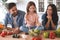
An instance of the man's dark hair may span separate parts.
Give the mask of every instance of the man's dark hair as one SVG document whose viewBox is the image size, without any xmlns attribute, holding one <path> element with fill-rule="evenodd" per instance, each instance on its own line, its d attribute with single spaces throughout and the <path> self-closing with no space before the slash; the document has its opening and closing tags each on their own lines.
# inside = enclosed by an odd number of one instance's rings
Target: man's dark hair
<svg viewBox="0 0 60 40">
<path fill-rule="evenodd" d="M 14 3 L 9 3 L 7 9 L 9 10 L 13 7 L 17 5 Z"/>
</svg>

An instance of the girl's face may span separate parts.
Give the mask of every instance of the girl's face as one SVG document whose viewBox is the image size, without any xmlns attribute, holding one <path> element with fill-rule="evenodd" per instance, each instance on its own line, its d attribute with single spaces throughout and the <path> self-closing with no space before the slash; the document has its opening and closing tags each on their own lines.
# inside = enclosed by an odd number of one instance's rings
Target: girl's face
<svg viewBox="0 0 60 40">
<path fill-rule="evenodd" d="M 36 9 L 34 5 L 32 5 L 31 7 L 30 5 L 29 12 L 34 12 Z"/>
<path fill-rule="evenodd" d="M 52 7 L 50 5 L 47 10 L 47 15 L 52 15 Z"/>
</svg>

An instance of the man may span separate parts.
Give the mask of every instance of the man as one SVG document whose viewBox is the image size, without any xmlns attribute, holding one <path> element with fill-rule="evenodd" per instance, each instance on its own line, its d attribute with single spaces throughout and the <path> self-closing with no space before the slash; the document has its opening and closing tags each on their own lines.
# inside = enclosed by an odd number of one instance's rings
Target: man
<svg viewBox="0 0 60 40">
<path fill-rule="evenodd" d="M 17 11 L 16 4 L 14 3 L 9 3 L 8 6 L 8 13 L 6 14 L 5 21 L 5 25 L 7 29 L 8 27 L 7 28 L 8 25 L 12 26 L 12 29 L 13 27 L 15 31 L 18 31 L 19 27 L 23 25 L 23 23 L 25 12 L 18 10 Z M 15 29 L 18 28 L 17 30 Z"/>
</svg>

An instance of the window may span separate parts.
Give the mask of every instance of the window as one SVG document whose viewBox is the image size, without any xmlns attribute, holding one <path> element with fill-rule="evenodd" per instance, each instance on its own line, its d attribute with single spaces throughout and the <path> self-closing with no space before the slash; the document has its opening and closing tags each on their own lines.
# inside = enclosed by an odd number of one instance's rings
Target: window
<svg viewBox="0 0 60 40">
<path fill-rule="evenodd" d="M 58 12 L 60 11 L 60 0 L 56 0 L 56 4 Z"/>
<path fill-rule="evenodd" d="M 38 12 L 45 12 L 46 8 L 48 5 L 49 4 L 55 4 L 57 8 L 58 13 L 60 13 L 60 0 L 38 0 Z"/>
<path fill-rule="evenodd" d="M 54 4 L 53 3 L 56 4 L 57 10 L 59 13 L 60 11 L 60 0 L 48 0 L 49 5 L 50 4 Z M 56 3 L 54 3 L 54 2 L 55 2 Z"/>
<path fill-rule="evenodd" d="M 44 0 L 38 0 L 38 7 L 39 5 L 38 10 L 40 12 L 44 12 Z"/>
<path fill-rule="evenodd" d="M 50 4 L 53 4 L 53 0 L 48 0 L 49 5 Z"/>
</svg>

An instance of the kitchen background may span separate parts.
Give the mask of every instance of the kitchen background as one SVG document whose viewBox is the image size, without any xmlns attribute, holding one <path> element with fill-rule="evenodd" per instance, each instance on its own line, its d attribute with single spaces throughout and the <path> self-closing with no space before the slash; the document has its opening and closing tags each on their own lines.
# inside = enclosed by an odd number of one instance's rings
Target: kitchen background
<svg viewBox="0 0 60 40">
<path fill-rule="evenodd" d="M 47 6 L 47 5 L 52 3 L 56 5 L 58 13 L 59 18 L 59 22 L 58 22 L 60 25 L 60 15 L 59 17 L 60 13 L 60 0 L 0 0 L 0 22 L 3 23 L 4 23 L 4 18 L 7 12 L 8 12 L 6 8 L 5 7 L 5 3 L 7 4 L 11 2 L 13 2 L 17 4 L 17 9 L 21 10 L 26 12 L 26 7 L 28 2 L 31 1 L 35 2 L 37 8 L 37 12 L 39 17 L 39 21 L 42 22 L 42 19 L 41 18 L 44 13 L 45 13 Z M 5 2 L 5 1 L 6 1 L 7 2 Z"/>
</svg>

